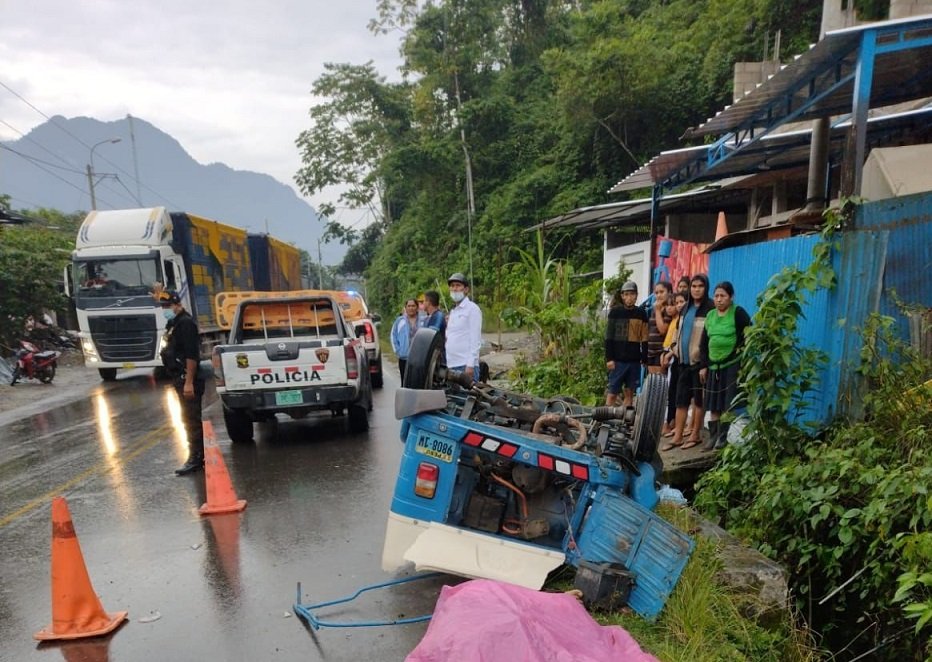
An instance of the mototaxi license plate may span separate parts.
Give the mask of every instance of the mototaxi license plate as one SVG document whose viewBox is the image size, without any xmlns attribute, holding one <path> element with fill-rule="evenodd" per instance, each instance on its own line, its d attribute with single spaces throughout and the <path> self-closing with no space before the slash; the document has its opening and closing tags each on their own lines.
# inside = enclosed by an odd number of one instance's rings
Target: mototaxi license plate
<svg viewBox="0 0 932 662">
<path fill-rule="evenodd" d="M 453 443 L 445 440 L 436 438 L 426 433 L 422 432 L 418 437 L 415 450 L 419 453 L 438 460 L 448 463 L 453 462 L 453 455 L 454 447 Z"/>
<path fill-rule="evenodd" d="M 293 390 L 289 391 L 280 391 L 275 393 L 276 405 L 282 406 L 289 405 L 296 405 L 303 404 L 302 392 L 297 390 Z"/>
</svg>

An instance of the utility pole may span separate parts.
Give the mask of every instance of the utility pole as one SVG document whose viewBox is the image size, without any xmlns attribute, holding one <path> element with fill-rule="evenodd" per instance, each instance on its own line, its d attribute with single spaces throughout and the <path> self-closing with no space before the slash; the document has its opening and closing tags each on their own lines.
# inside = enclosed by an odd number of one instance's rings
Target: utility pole
<svg viewBox="0 0 932 662">
<path fill-rule="evenodd" d="M 321 242 L 319 236 L 317 240 L 318 252 L 318 289 L 323 289 L 323 270 L 322 263 Z"/>
<path fill-rule="evenodd" d="M 86 170 L 92 210 L 96 210 L 96 201 L 94 183 L 93 178 L 93 174 L 90 163 L 86 165 Z"/>
<path fill-rule="evenodd" d="M 121 138 L 116 137 L 103 140 L 96 143 L 90 148 L 89 162 L 86 167 L 92 211 L 97 209 L 96 203 L 95 184 L 94 179 L 95 175 L 94 170 L 94 150 L 99 146 L 108 143 L 117 143 L 121 142 Z"/>
</svg>

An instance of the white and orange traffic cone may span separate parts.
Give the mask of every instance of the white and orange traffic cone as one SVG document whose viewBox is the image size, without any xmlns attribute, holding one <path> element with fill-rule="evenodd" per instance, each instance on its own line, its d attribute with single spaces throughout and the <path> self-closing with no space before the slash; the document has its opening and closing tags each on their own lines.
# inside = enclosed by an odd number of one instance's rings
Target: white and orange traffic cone
<svg viewBox="0 0 932 662">
<path fill-rule="evenodd" d="M 718 215 L 716 232 L 715 237 L 716 242 L 728 235 L 728 231 L 725 212 L 720 211 Z"/>
<path fill-rule="evenodd" d="M 203 421 L 203 427 L 204 431 L 205 471 L 207 502 L 200 507 L 199 514 L 205 515 L 238 512 L 243 510 L 247 504 L 247 500 L 238 500 L 225 465 L 223 457 L 217 444 L 211 421 Z"/>
<path fill-rule="evenodd" d="M 52 503 L 51 589 L 52 605 L 52 624 L 34 634 L 35 639 L 42 641 L 72 639 L 104 635 L 116 629 L 127 617 L 128 611 L 106 613 L 91 584 L 67 504 L 63 497 L 56 497 Z"/>
</svg>

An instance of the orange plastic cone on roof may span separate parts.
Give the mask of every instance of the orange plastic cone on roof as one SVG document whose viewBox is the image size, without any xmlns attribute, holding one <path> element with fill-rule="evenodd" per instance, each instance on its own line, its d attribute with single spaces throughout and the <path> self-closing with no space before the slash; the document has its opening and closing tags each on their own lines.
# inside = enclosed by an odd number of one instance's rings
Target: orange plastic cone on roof
<svg viewBox="0 0 932 662">
<path fill-rule="evenodd" d="M 63 497 L 56 497 L 52 503 L 51 587 L 52 605 L 52 624 L 34 634 L 34 638 L 41 641 L 79 638 L 104 635 L 116 629 L 127 617 L 128 611 L 106 613 L 91 584 L 67 504 Z"/>
<path fill-rule="evenodd" d="M 717 223 L 717 227 L 715 237 L 716 242 L 728 235 L 728 230 L 726 220 L 726 216 L 724 212 L 720 211 L 718 215 Z"/>
<path fill-rule="evenodd" d="M 203 421 L 205 448 L 205 471 L 207 502 L 200 507 L 199 514 L 204 515 L 237 512 L 242 511 L 247 505 L 246 500 L 238 500 L 225 465 L 222 455 L 216 441 L 211 421 Z"/>
</svg>

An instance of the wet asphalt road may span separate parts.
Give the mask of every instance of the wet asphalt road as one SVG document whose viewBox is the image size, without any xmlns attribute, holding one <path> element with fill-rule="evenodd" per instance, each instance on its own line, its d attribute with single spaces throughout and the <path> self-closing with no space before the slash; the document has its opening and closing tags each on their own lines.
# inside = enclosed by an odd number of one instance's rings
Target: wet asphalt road
<svg viewBox="0 0 932 662">
<path fill-rule="evenodd" d="M 307 604 L 351 595 L 358 588 L 392 579 L 379 568 L 384 525 L 402 447 L 392 409 L 397 375 L 389 368 L 384 389 L 376 392 L 369 433 L 348 434 L 344 419 L 322 414 L 296 422 L 285 419 L 275 429 L 259 427 L 255 445 L 233 445 L 225 434 L 219 404 L 211 387 L 205 400 L 205 420 L 211 420 L 238 498 L 249 501 L 244 513 L 200 518 L 196 510 L 206 500 L 203 473 L 179 478 L 172 473 L 186 455 L 174 392 L 169 385 L 138 373 L 92 388 L 88 397 L 0 427 L 0 660 L 138 661 L 199 660 L 402 660 L 423 635 L 427 624 L 366 628 L 326 628 L 312 632 L 291 612 L 300 580 Z M 37 646 L 31 635 L 50 624 L 50 502 L 58 494 L 66 497 L 91 581 L 106 611 L 129 610 L 129 621 L 108 637 Z M 352 603 L 320 614 L 332 621 L 365 621 L 406 617 L 431 612 L 443 580 L 429 580 L 364 594 Z"/>
</svg>

